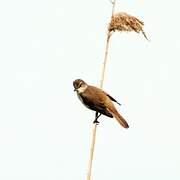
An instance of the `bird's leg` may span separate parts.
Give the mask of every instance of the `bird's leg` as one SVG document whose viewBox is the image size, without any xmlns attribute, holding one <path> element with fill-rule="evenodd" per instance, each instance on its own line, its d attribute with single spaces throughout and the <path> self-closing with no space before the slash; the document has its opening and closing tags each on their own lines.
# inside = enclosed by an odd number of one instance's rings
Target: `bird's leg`
<svg viewBox="0 0 180 180">
<path fill-rule="evenodd" d="M 93 123 L 99 124 L 99 121 L 97 119 L 102 115 L 97 113 L 99 112 L 96 112 L 95 115 L 95 121 L 94 119 Z"/>
</svg>

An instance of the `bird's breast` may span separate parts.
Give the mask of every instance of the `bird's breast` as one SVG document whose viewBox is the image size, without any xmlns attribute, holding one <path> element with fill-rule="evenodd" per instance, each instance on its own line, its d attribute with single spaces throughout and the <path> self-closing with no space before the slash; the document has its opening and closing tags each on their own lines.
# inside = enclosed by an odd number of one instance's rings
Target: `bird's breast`
<svg viewBox="0 0 180 180">
<path fill-rule="evenodd" d="M 86 107 L 90 109 L 90 108 L 84 101 L 80 93 L 79 95 L 77 92 L 77 95 L 79 99 Z"/>
</svg>

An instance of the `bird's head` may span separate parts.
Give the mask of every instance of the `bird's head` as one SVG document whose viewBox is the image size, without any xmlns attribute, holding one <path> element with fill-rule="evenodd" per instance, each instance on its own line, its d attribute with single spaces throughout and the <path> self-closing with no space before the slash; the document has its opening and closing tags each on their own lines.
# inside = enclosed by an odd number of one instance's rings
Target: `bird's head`
<svg viewBox="0 0 180 180">
<path fill-rule="evenodd" d="M 80 94 L 81 93 L 83 93 L 86 89 L 88 85 L 82 80 L 81 79 L 77 79 L 73 81 L 74 91 L 75 91 Z"/>
</svg>

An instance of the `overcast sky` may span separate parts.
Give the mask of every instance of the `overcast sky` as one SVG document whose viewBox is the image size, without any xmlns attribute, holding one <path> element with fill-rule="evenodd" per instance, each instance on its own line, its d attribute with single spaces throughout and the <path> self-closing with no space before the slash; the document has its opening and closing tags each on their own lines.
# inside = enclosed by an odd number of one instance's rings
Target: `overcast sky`
<svg viewBox="0 0 180 180">
<path fill-rule="evenodd" d="M 19 0 L 0 1 L 0 118 L 0 180 L 61 180 L 86 179 L 87 166 L 88 162 L 91 130 L 94 113 L 82 105 L 73 91 L 72 81 L 77 78 L 81 78 L 90 84 L 99 86 L 104 54 L 107 26 L 111 13 L 111 3 L 107 0 L 92 1 L 78 0 L 74 1 L 56 0 L 33 0 L 29 1 Z M 151 42 L 145 39 L 142 34 L 132 33 L 114 33 L 111 40 L 104 85 L 104 90 L 110 94 L 120 102 L 122 106 L 117 106 L 118 111 L 122 114 L 130 125 L 130 129 L 123 129 L 115 120 L 102 116 L 97 131 L 97 137 L 93 165 L 92 180 L 100 180 L 133 180 L 180 180 L 180 112 L 179 108 L 180 96 L 180 25 L 179 21 L 180 13 L 179 9 L 180 5 L 178 0 L 171 1 L 155 0 L 129 1 L 119 0 L 115 12 L 123 11 L 135 16 L 145 22 L 145 30 Z"/>
</svg>

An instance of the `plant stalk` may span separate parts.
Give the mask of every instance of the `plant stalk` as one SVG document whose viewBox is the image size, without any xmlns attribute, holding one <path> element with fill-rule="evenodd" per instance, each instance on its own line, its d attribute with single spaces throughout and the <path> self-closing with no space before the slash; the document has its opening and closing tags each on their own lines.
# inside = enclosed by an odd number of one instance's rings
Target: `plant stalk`
<svg viewBox="0 0 180 180">
<path fill-rule="evenodd" d="M 96 138 L 97 123 L 93 123 L 92 132 L 92 136 L 90 150 L 90 156 L 88 165 L 87 180 L 91 180 L 92 164 L 94 152 L 94 150 Z M 107 38 L 105 50 L 104 60 L 103 64 L 101 78 L 100 83 L 100 87 L 102 90 L 104 81 L 106 67 L 107 63 L 108 52 L 109 48 L 109 44 L 110 38 L 112 34 L 112 33 L 108 31 L 107 36 Z M 112 12 L 111 19 L 113 16 L 115 8 L 116 0 L 115 0 L 111 3 L 113 4 L 112 8 Z M 97 113 L 96 114 L 97 116 Z"/>
</svg>

